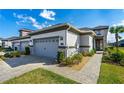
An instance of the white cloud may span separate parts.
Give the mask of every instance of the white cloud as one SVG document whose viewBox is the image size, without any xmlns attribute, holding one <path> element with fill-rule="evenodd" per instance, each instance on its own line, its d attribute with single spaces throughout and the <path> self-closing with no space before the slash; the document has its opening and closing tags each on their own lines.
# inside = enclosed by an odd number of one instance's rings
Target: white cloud
<svg viewBox="0 0 124 93">
<path fill-rule="evenodd" d="M 115 35 L 109 32 L 108 33 L 107 37 L 108 43 L 116 42 L 115 41 Z"/>
<path fill-rule="evenodd" d="M 48 26 L 53 26 L 51 24 Z"/>
<path fill-rule="evenodd" d="M 108 42 L 115 42 L 115 34 L 113 34 L 109 32 L 108 33 L 108 37 L 107 35 Z M 114 26 L 124 26 L 124 20 L 119 21 L 121 22 L 111 25 Z M 123 40 L 124 38 L 122 37 L 124 37 L 121 33 L 119 34 L 122 38 Z"/>
<path fill-rule="evenodd" d="M 19 25 L 20 25 L 20 22 L 16 21 L 16 24 Z"/>
<path fill-rule="evenodd" d="M 36 19 L 30 16 L 22 15 L 23 14 L 19 15 L 15 14 L 17 13 L 13 13 L 13 16 L 19 19 L 20 20 L 15 22 L 17 23 L 15 24 L 20 25 L 29 23 L 30 24 L 34 27 L 38 29 L 41 29 L 46 26 L 47 22 L 46 20 L 44 23 L 40 24 L 36 21 Z"/>
<path fill-rule="evenodd" d="M 51 20 L 55 20 L 55 17 L 56 13 L 55 12 L 44 9 L 40 14 L 40 16 L 46 19 Z"/>
<path fill-rule="evenodd" d="M 121 20 L 119 23 L 115 24 L 113 24 L 113 26 L 117 26 L 121 25 L 124 26 L 124 20 Z"/>
</svg>

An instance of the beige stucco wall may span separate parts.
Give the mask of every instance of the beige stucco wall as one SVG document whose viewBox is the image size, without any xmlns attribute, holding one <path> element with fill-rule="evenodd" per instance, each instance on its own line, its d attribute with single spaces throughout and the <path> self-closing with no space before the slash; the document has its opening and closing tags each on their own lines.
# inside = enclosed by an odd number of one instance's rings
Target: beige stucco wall
<svg viewBox="0 0 124 93">
<path fill-rule="evenodd" d="M 69 31 L 67 33 L 67 46 L 74 46 L 78 48 L 79 47 L 80 39 L 80 35 L 76 33 Z"/>
<path fill-rule="evenodd" d="M 93 36 L 91 35 L 81 35 L 80 38 L 80 44 L 81 48 L 80 46 L 80 51 L 91 51 L 93 48 Z M 89 46 L 89 47 L 88 48 L 88 46 Z"/>
<path fill-rule="evenodd" d="M 67 39 L 67 57 L 73 55 L 74 55 L 74 54 L 79 52 L 80 40 L 80 35 L 76 33 L 69 31 L 67 31 L 67 37 L 66 35 Z M 70 47 L 72 48 L 69 48 Z"/>
</svg>

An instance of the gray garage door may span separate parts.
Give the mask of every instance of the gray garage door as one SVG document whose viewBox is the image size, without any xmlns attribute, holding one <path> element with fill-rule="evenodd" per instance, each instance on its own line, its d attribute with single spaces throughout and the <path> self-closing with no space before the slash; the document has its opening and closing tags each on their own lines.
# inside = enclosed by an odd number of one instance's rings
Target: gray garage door
<svg viewBox="0 0 124 93">
<path fill-rule="evenodd" d="M 52 58 L 56 58 L 57 57 L 58 45 L 58 38 L 48 38 L 46 39 L 38 39 L 34 40 L 34 54 L 38 56 L 48 57 Z"/>
</svg>

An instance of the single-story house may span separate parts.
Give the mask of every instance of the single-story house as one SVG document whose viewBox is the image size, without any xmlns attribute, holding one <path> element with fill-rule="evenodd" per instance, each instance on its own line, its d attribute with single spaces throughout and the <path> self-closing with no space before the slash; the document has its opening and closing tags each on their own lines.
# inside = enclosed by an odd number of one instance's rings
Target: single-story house
<svg viewBox="0 0 124 93">
<path fill-rule="evenodd" d="M 2 39 L 2 46 L 3 48 L 7 48 L 12 47 L 12 45 L 11 41 L 10 41 L 7 39 Z"/>
<path fill-rule="evenodd" d="M 57 53 L 58 51 L 62 51 L 64 52 L 66 57 L 68 57 L 76 53 L 84 51 L 88 51 L 89 52 L 94 49 L 98 50 L 102 50 L 106 47 L 107 43 L 107 38 L 108 26 L 99 26 L 92 28 L 79 28 L 79 29 L 67 23 L 62 23 L 64 24 L 59 24 L 48 27 L 38 30 L 35 31 L 24 29 L 20 31 L 20 35 L 22 35 L 22 32 L 28 31 L 29 32 L 25 34 L 27 35 L 20 36 L 19 38 L 15 39 L 12 40 L 14 50 L 15 48 L 20 51 L 24 51 L 26 46 L 29 46 L 31 51 L 32 56 L 33 55 L 47 57 L 53 58 L 57 58 Z"/>
</svg>

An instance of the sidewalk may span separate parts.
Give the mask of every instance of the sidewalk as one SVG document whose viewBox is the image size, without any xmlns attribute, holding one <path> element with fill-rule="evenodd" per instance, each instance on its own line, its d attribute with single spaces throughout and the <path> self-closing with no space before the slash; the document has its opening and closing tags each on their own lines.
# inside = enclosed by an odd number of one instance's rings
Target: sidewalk
<svg viewBox="0 0 124 93">
<path fill-rule="evenodd" d="M 47 64 L 52 62 L 50 61 L 52 60 L 47 61 L 49 60 L 43 60 L 40 58 L 32 56 L 28 56 L 17 58 L 16 57 L 16 61 L 14 58 L 9 60 L 9 62 L 4 62 L 4 61 L 2 62 L 1 60 L 0 65 L 0 83 L 2 83 L 2 82 L 12 78 L 15 77 L 16 77 L 32 70 L 40 67 L 46 69 L 47 69 L 63 76 L 71 79 L 76 81 L 80 83 L 89 84 L 96 84 L 97 82 L 97 80 L 99 76 L 100 67 L 101 63 L 102 54 L 101 53 L 99 54 L 95 54 L 83 68 L 79 71 L 74 70 L 68 67 L 59 67 L 58 64 Z"/>
<path fill-rule="evenodd" d="M 51 71 L 55 72 L 56 73 L 64 76 L 74 80 L 80 83 L 87 84 L 95 84 L 97 83 L 97 79 L 99 78 L 100 67 L 101 63 L 102 55 L 101 53 L 99 54 L 95 54 L 84 67 L 85 68 L 83 68 L 79 71 L 77 71 L 70 69 L 67 67 L 59 67 L 55 65 L 51 65 L 44 68 L 46 68 Z"/>
</svg>

